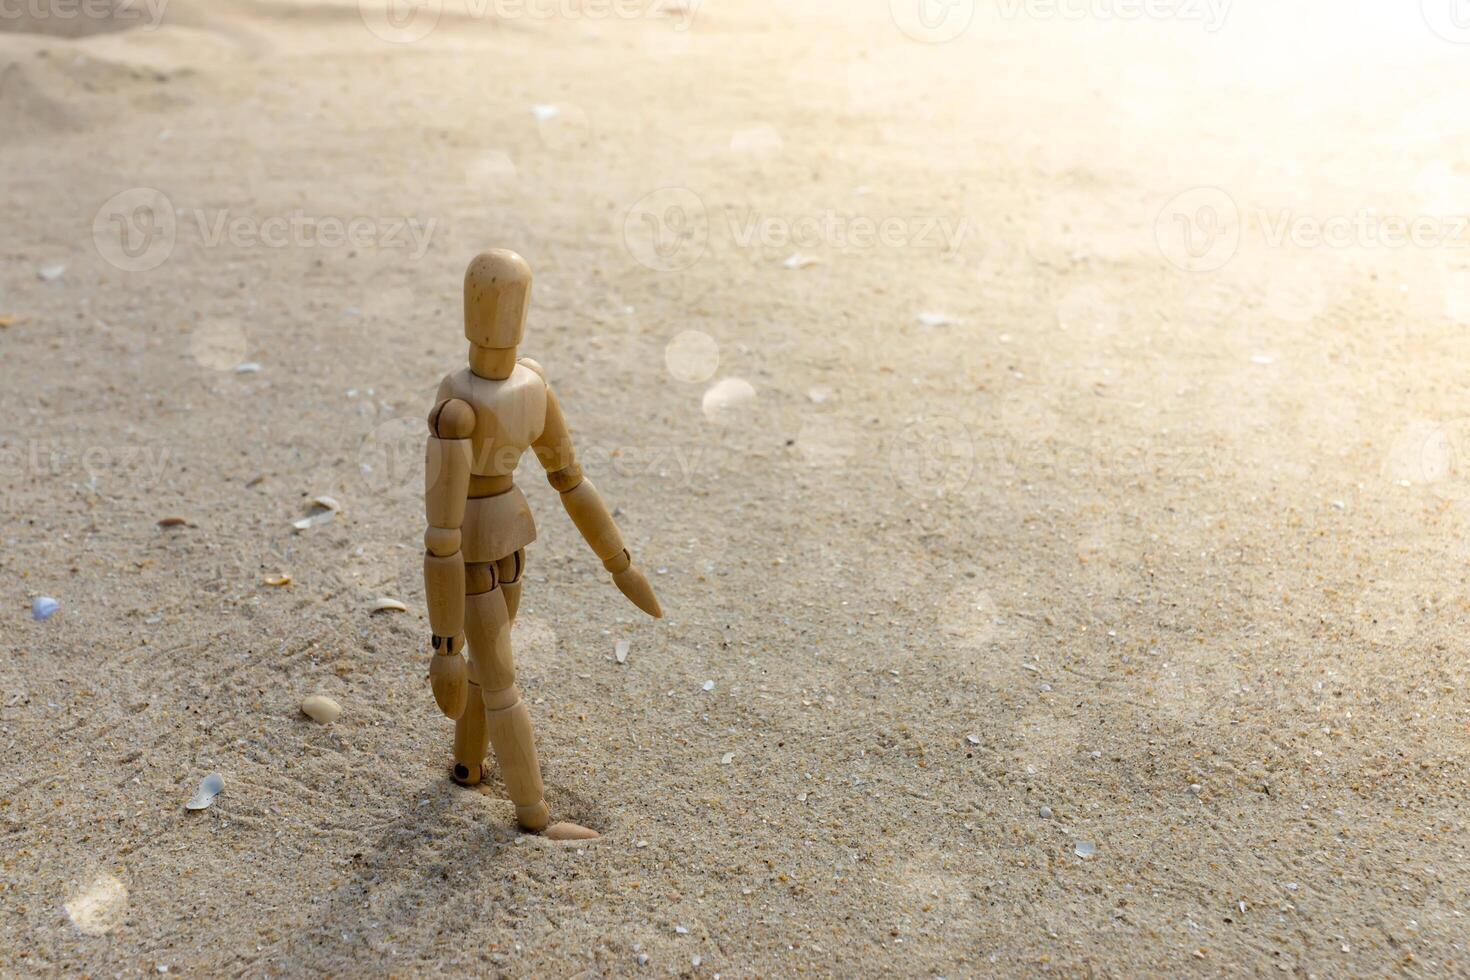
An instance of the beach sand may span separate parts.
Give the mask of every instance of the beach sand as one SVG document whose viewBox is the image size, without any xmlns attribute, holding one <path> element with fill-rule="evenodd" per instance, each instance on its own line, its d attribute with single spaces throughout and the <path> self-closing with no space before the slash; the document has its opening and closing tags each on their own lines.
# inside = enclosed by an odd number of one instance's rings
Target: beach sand
<svg viewBox="0 0 1470 980">
<path fill-rule="evenodd" d="M 1356 35 L 1318 3 L 1294 17 L 1241 7 L 1223 24 L 1004 16 L 985 6 L 953 41 L 879 3 L 712 0 L 686 8 L 460 7 L 390 22 L 347 3 L 172 0 L 158 22 L 31 14 L 0 21 L 0 418 L 0 972 L 9 975 L 818 975 L 1465 974 L 1468 956 L 1466 571 L 1470 571 L 1470 272 L 1451 217 L 1470 206 L 1463 54 L 1404 13 L 1399 33 Z M 554 814 L 602 831 L 589 845 L 518 834 L 497 773 L 479 793 L 449 782 L 451 732 L 429 692 L 421 565 L 423 423 L 440 377 L 463 365 L 459 286 L 469 257 L 497 245 L 522 252 L 538 275 L 523 353 L 544 364 L 594 477 L 661 598 L 667 618 L 650 621 L 619 596 L 528 458 L 520 475 L 540 522 L 514 641 Z M 1440 237 L 1395 247 L 1369 216 L 1333 245 L 1312 244 L 1310 227 L 1368 215 L 1435 218 Z M 299 713 L 312 693 L 342 704 L 330 727 Z M 295 530 L 319 494 L 341 503 L 331 522 Z M 225 787 L 208 810 L 183 806 L 212 771 Z M 49 622 L 31 620 L 39 596 L 61 604 Z"/>
</svg>

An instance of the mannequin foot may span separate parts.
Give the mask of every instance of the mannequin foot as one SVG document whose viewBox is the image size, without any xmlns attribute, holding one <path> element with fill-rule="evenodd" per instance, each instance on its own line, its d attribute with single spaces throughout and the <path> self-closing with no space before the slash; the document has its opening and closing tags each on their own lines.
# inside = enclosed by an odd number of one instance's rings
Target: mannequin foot
<svg viewBox="0 0 1470 980">
<path fill-rule="evenodd" d="M 472 766 L 462 763 L 456 762 L 452 770 L 452 779 L 459 785 L 469 787 L 477 786 L 481 781 L 483 774 L 483 767 L 478 765 Z"/>
</svg>

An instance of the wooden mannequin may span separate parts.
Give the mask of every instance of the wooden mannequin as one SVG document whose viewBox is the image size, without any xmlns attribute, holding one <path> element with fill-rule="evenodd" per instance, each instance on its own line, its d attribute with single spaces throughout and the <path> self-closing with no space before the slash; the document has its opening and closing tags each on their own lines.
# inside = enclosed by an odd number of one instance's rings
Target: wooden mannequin
<svg viewBox="0 0 1470 980">
<path fill-rule="evenodd" d="M 595 838 L 596 833 L 568 822 L 551 825 L 526 705 L 516 684 L 510 634 L 519 602 L 526 547 L 537 533 L 524 493 L 514 485 L 513 474 L 526 449 L 533 449 L 573 522 L 625 596 L 650 616 L 661 617 L 661 608 L 646 578 L 633 564 L 618 529 L 592 482 L 582 475 L 559 404 L 536 361 L 516 358 L 530 299 L 531 271 L 522 256 L 499 248 L 479 255 L 469 264 L 464 283 L 465 334 L 470 343 L 469 366 L 444 378 L 428 421 L 425 583 L 432 637 L 431 686 L 442 713 L 456 721 L 453 779 L 469 787 L 481 782 L 487 744 L 492 745 L 521 828 L 561 839 Z"/>
</svg>

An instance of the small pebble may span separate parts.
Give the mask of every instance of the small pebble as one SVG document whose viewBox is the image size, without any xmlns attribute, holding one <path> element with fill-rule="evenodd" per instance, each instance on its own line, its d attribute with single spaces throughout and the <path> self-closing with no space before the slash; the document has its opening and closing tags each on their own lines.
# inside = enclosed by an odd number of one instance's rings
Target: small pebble
<svg viewBox="0 0 1470 980">
<path fill-rule="evenodd" d="M 1188 787 L 1188 791 L 1191 795 L 1198 796 L 1202 793 L 1202 786 L 1197 783 L 1193 783 Z"/>
<path fill-rule="evenodd" d="M 1041 806 L 1039 813 L 1040 817 L 1046 819 L 1050 819 L 1054 816 L 1053 811 L 1049 806 Z"/>
<path fill-rule="evenodd" d="M 973 734 L 966 736 L 966 741 L 971 745 L 977 746 L 981 744 L 979 737 Z"/>
<path fill-rule="evenodd" d="M 715 680 L 706 680 L 702 686 L 702 690 L 708 692 L 714 690 L 715 686 Z"/>
<path fill-rule="evenodd" d="M 304 699 L 300 707 L 303 713 L 319 724 L 326 725 L 334 722 L 342 715 L 342 709 L 339 703 L 328 697 L 320 695 L 313 695 Z"/>
<path fill-rule="evenodd" d="M 33 601 L 32 610 L 32 616 L 35 621 L 42 622 L 49 620 L 59 609 L 59 602 L 54 598 L 47 596 L 40 596 Z"/>
<path fill-rule="evenodd" d="M 637 958 L 637 961 L 640 966 L 648 964 L 650 958 L 648 954 L 644 953 L 640 953 Z"/>
<path fill-rule="evenodd" d="M 1078 841 L 1075 846 L 1075 852 L 1077 856 L 1086 859 L 1096 856 L 1097 850 L 1095 843 L 1087 841 Z"/>
<path fill-rule="evenodd" d="M 58 280 L 65 272 L 67 267 L 66 263 L 53 263 L 41 267 L 37 272 L 38 278 L 44 281 L 49 282 Z"/>
<path fill-rule="evenodd" d="M 683 935 L 687 934 L 689 930 L 685 927 L 681 925 L 676 925 L 675 930 L 676 934 Z"/>
<path fill-rule="evenodd" d="M 733 752 L 726 752 L 721 758 L 721 765 L 728 765 L 732 764 L 735 753 Z"/>
</svg>

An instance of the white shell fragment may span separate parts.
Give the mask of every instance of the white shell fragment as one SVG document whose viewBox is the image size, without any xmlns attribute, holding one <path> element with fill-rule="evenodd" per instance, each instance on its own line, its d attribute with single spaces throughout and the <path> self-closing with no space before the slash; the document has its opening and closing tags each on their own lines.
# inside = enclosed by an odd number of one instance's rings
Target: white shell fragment
<svg viewBox="0 0 1470 980">
<path fill-rule="evenodd" d="M 37 273 L 39 279 L 43 281 L 50 282 L 58 280 L 65 272 L 67 267 L 66 263 L 52 263 L 40 267 Z"/>
<path fill-rule="evenodd" d="M 245 362 L 236 365 L 233 370 L 235 374 L 240 375 L 258 373 L 262 370 L 262 366 L 256 362 Z"/>
<path fill-rule="evenodd" d="M 617 641 L 615 648 L 615 659 L 618 664 L 626 664 L 631 642 L 625 639 Z"/>
<path fill-rule="evenodd" d="M 926 328 L 936 328 L 955 325 L 961 322 L 948 314 L 940 312 L 924 312 L 919 315 L 918 322 Z"/>
<path fill-rule="evenodd" d="M 1079 857 L 1086 859 L 1094 857 L 1097 853 L 1097 847 L 1095 843 L 1088 841 L 1078 841 L 1075 846 L 1075 854 Z"/>
<path fill-rule="evenodd" d="M 329 496 L 319 496 L 312 499 L 313 512 L 293 522 L 293 527 L 297 530 L 304 530 L 328 523 L 334 519 L 341 509 L 340 503 L 334 498 Z"/>
<path fill-rule="evenodd" d="M 314 695 L 306 697 L 300 706 L 300 710 L 318 724 L 327 725 L 337 720 L 342 714 L 342 707 L 334 699 L 321 695 Z"/>
<path fill-rule="evenodd" d="M 702 686 L 702 690 L 708 692 L 713 691 L 716 685 L 714 680 L 706 680 Z"/>
<path fill-rule="evenodd" d="M 407 612 L 407 606 L 399 600 L 386 597 L 382 597 L 375 600 L 370 608 L 370 613 L 377 613 L 386 611 L 403 612 Z"/>
<path fill-rule="evenodd" d="M 731 765 L 733 761 L 735 754 L 734 752 L 726 752 L 721 758 L 721 765 Z"/>
<path fill-rule="evenodd" d="M 56 599 L 48 596 L 40 596 L 33 601 L 32 610 L 32 616 L 35 621 L 42 622 L 49 620 L 59 610 L 60 604 Z"/>
<path fill-rule="evenodd" d="M 560 108 L 555 105 L 549 104 L 539 104 L 533 106 L 531 110 L 534 117 L 539 121 L 547 121 L 557 117 L 561 112 Z"/>
<path fill-rule="evenodd" d="M 121 881 L 109 874 L 102 874 L 91 881 L 85 889 L 69 898 L 62 906 L 73 926 L 85 936 L 103 936 L 121 924 L 125 916 L 128 900 L 128 891 Z"/>
<path fill-rule="evenodd" d="M 210 807 L 224 787 L 224 781 L 222 775 L 216 772 L 207 776 L 201 781 L 198 789 L 194 795 L 186 804 L 186 808 L 190 810 L 201 810 Z"/>
<path fill-rule="evenodd" d="M 817 265 L 821 263 L 821 259 L 814 256 L 806 255 L 799 252 L 788 257 L 783 263 L 784 268 L 790 270 L 798 270 L 808 268 Z"/>
</svg>

